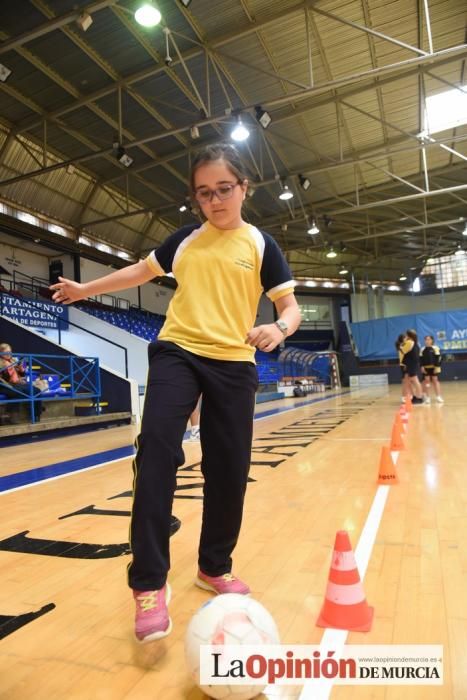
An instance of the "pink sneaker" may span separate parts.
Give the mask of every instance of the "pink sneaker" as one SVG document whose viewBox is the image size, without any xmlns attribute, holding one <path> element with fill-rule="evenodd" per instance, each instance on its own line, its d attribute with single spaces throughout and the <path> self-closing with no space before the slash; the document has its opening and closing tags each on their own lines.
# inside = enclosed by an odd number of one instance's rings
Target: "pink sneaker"
<svg viewBox="0 0 467 700">
<path fill-rule="evenodd" d="M 198 570 L 197 578 L 195 582 L 197 586 L 205 590 L 212 591 L 218 594 L 224 594 L 233 593 L 247 595 L 250 593 L 250 588 L 243 582 L 230 573 L 227 573 L 219 576 L 211 577 Z"/>
<path fill-rule="evenodd" d="M 168 635 L 172 629 L 172 622 L 169 616 L 167 606 L 170 601 L 171 595 L 171 589 L 167 582 L 163 589 L 150 591 L 133 591 L 133 596 L 136 604 L 135 631 L 136 638 L 141 642 L 147 642 L 159 639 Z"/>
</svg>

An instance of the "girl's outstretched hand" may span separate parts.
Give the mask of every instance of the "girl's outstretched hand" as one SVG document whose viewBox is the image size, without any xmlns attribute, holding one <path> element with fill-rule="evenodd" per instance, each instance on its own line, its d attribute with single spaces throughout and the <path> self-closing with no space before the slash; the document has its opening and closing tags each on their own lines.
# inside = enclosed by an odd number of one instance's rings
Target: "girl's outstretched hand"
<svg viewBox="0 0 467 700">
<path fill-rule="evenodd" d="M 50 290 L 54 291 L 52 298 L 56 303 L 65 304 L 69 304 L 86 298 L 86 295 L 84 291 L 84 285 L 69 279 L 61 277 L 59 277 L 57 282 L 49 287 Z"/>
</svg>

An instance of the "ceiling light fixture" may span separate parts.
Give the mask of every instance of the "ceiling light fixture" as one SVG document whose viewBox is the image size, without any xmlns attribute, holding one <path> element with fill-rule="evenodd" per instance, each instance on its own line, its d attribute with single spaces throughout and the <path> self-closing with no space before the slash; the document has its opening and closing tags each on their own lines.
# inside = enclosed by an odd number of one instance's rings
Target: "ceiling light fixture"
<svg viewBox="0 0 467 700">
<path fill-rule="evenodd" d="M 326 257 L 329 258 L 334 258 L 338 255 L 337 254 L 332 247 L 331 247 L 329 251 L 326 253 Z"/>
<path fill-rule="evenodd" d="M 293 192 L 289 189 L 288 185 L 281 181 L 282 191 L 279 196 L 279 200 L 285 201 L 290 199 L 294 196 Z"/>
<path fill-rule="evenodd" d="M 231 138 L 235 141 L 240 142 L 244 141 L 249 138 L 250 133 L 243 123 L 239 114 L 236 120 L 236 124 L 231 133 Z"/>
<path fill-rule="evenodd" d="M 149 28 L 153 27 L 159 24 L 162 18 L 161 13 L 153 3 L 150 0 L 144 4 L 137 9 L 135 13 L 135 21 L 142 26 Z"/>
<path fill-rule="evenodd" d="M 315 220 L 313 218 L 311 226 L 309 224 L 308 227 L 307 233 L 311 235 L 315 235 L 319 233 L 320 231 L 317 225 Z"/>
</svg>

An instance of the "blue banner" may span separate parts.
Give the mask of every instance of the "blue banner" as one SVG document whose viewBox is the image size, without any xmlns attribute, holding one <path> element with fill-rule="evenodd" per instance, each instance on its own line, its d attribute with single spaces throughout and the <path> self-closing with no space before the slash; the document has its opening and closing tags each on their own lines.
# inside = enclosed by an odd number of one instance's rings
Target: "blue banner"
<svg viewBox="0 0 467 700">
<path fill-rule="evenodd" d="M 45 302 L 32 300 L 28 300 L 6 294 L 1 294 L 1 306 L 2 314 L 5 318 L 14 320 L 24 325 L 31 327 L 36 327 L 42 329 L 55 329 L 68 330 L 68 310 L 67 306 L 58 305 L 52 302 Z"/>
<path fill-rule="evenodd" d="M 399 334 L 403 333 L 408 329 L 413 329 L 417 332 L 420 346 L 424 345 L 424 336 L 432 335 L 443 354 L 458 353 L 467 353 L 467 308 L 448 311 L 406 315 L 351 324 L 351 330 L 358 353 L 359 359 L 393 359 L 397 358 L 395 342 Z"/>
</svg>

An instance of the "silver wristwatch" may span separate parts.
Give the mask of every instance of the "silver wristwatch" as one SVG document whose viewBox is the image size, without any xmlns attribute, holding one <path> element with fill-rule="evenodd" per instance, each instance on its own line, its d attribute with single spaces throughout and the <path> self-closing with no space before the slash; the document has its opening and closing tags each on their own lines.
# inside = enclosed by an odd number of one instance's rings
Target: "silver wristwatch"
<svg viewBox="0 0 467 700">
<path fill-rule="evenodd" d="M 287 336 L 288 328 L 288 326 L 286 322 L 280 319 L 279 319 L 274 322 L 276 326 L 280 329 L 284 336 L 285 337 Z"/>
</svg>

